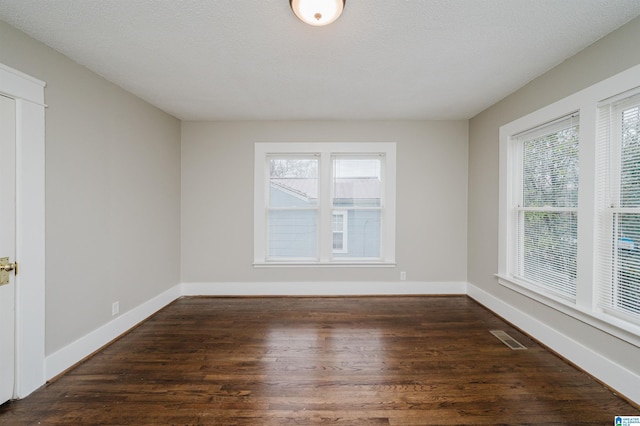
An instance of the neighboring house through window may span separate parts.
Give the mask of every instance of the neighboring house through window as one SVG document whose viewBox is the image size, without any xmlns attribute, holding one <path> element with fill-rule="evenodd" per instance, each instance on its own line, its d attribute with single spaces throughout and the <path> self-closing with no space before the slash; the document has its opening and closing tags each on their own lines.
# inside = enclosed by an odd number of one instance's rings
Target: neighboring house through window
<svg viewBox="0 0 640 426">
<path fill-rule="evenodd" d="M 254 262 L 257 266 L 291 264 L 389 265 L 395 262 L 395 144 L 389 143 L 257 143 L 255 153 L 255 211 Z"/>
</svg>

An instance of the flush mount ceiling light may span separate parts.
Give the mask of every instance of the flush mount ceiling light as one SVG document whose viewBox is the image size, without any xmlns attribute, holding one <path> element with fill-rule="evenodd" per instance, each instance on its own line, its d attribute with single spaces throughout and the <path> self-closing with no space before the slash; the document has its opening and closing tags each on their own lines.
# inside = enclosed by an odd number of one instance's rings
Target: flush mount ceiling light
<svg viewBox="0 0 640 426">
<path fill-rule="evenodd" d="M 309 25 L 318 26 L 322 26 L 327 25 L 335 21 L 342 13 L 346 0 L 290 0 L 290 5 L 293 11 L 298 18 Z"/>
</svg>

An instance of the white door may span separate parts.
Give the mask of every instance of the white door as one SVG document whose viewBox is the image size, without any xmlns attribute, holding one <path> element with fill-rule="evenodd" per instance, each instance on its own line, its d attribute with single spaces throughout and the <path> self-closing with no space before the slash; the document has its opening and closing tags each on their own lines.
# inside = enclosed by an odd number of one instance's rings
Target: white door
<svg viewBox="0 0 640 426">
<path fill-rule="evenodd" d="M 15 101 L 0 94 L 0 403 L 5 402 L 13 397 L 15 376 L 15 279 L 14 270 L 16 238 L 15 229 L 15 215 L 16 209 L 15 190 L 16 186 L 15 177 L 15 166 L 16 162 L 15 151 L 16 140 L 15 127 L 16 120 L 15 113 Z"/>
</svg>

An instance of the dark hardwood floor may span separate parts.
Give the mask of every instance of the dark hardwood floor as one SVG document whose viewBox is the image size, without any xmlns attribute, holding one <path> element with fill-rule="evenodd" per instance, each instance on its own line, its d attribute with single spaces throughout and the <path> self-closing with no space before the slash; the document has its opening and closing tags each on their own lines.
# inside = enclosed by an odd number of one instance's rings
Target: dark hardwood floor
<svg viewBox="0 0 640 426">
<path fill-rule="evenodd" d="M 181 298 L 138 327 L 52 383 L 24 399 L 0 405 L 0 424 L 15 425 L 57 424 L 74 425 L 199 425 L 287 425 L 291 424 L 398 425 L 524 424 L 611 425 L 615 415 L 640 415 L 640 410 L 536 343 L 470 299 L 454 297 L 278 298 Z M 494 329 L 504 330 L 529 349 L 513 351 L 488 332 Z"/>
</svg>

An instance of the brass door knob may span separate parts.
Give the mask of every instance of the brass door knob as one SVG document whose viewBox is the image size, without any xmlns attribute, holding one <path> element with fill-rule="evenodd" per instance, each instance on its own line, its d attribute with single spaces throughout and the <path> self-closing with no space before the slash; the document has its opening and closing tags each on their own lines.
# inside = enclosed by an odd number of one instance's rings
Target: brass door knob
<svg viewBox="0 0 640 426">
<path fill-rule="evenodd" d="M 6 264 L 0 265 L 0 270 L 8 272 L 15 270 L 17 270 L 17 263 L 8 263 Z"/>
<path fill-rule="evenodd" d="M 17 262 L 10 262 L 8 257 L 0 258 L 0 286 L 3 285 L 9 284 L 10 280 L 10 276 L 9 272 L 13 271 L 17 276 L 18 270 L 18 266 Z"/>
</svg>

